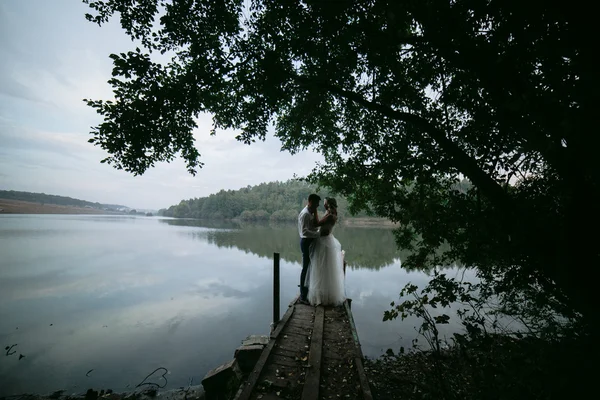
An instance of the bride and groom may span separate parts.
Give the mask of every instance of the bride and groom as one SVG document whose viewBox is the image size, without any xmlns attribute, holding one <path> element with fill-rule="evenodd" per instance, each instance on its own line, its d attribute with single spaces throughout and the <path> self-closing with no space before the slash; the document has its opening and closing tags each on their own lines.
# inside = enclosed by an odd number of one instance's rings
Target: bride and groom
<svg viewBox="0 0 600 400">
<path fill-rule="evenodd" d="M 300 213 L 298 217 L 298 226 L 300 238 L 300 244 L 302 255 L 302 270 L 300 280 L 300 303 L 315 305 L 341 305 L 345 299 L 343 256 L 340 242 L 333 236 L 332 232 L 337 220 L 337 201 L 333 198 L 326 198 L 323 205 L 326 211 L 325 215 L 319 220 L 317 210 L 321 198 L 314 193 L 308 196 L 308 204 Z"/>
</svg>

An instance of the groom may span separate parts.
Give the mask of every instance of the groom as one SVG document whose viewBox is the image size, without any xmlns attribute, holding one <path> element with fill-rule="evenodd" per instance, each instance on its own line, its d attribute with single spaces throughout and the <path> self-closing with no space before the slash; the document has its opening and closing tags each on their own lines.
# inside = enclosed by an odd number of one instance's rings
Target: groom
<svg viewBox="0 0 600 400">
<path fill-rule="evenodd" d="M 320 235 L 315 218 L 315 214 L 321 199 L 317 194 L 310 194 L 308 197 L 308 204 L 300 213 L 298 217 L 298 226 L 300 238 L 300 246 L 302 254 L 302 270 L 300 280 L 300 302 L 304 304 L 308 304 L 308 287 L 305 286 L 305 280 L 310 262 L 310 246 L 314 239 L 318 238 Z"/>
</svg>

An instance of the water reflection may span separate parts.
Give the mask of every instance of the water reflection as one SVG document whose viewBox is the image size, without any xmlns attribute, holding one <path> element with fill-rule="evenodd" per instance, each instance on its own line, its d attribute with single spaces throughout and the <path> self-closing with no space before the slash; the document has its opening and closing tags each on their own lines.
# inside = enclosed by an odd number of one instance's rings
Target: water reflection
<svg viewBox="0 0 600 400">
<path fill-rule="evenodd" d="M 177 226 L 200 227 L 214 229 L 239 229 L 245 225 L 243 223 L 229 220 L 208 220 L 186 219 L 180 219 L 170 218 L 164 217 L 166 218 L 158 218 L 159 222 L 168 224 L 169 225 Z"/>
<path fill-rule="evenodd" d="M 234 350 L 247 334 L 268 334 L 271 316 L 272 264 L 270 259 L 275 251 L 281 254 L 281 301 L 285 305 L 296 295 L 300 269 L 296 225 L 272 226 L 136 217 L 54 216 L 0 216 L 0 345 L 19 344 L 15 349 L 26 358 L 3 356 L 0 360 L 0 396 L 24 393 L 48 393 L 62 388 L 71 393 L 83 393 L 89 388 L 110 388 L 116 391 L 130 390 L 149 373 L 160 366 L 169 369 L 167 389 L 188 385 L 190 377 L 198 384 L 207 371 L 232 358 Z M 376 357 L 389 347 L 407 346 L 414 335 L 414 321 L 381 322 L 383 313 L 407 281 L 423 285 L 428 278 L 424 273 L 403 271 L 399 262 L 406 254 L 397 250 L 390 229 L 340 227 L 335 233 L 347 252 L 350 265 L 346 279 L 347 296 L 353 298 L 353 312 L 365 354 Z"/>
<path fill-rule="evenodd" d="M 237 248 L 261 257 L 272 258 L 274 252 L 279 252 L 282 259 L 291 262 L 299 262 L 300 256 L 298 231 L 295 224 L 247 224 L 232 222 L 223 222 L 192 220 L 163 219 L 159 222 L 172 225 L 211 228 L 216 229 L 208 231 L 189 232 L 189 236 L 214 244 L 220 248 Z M 363 268 L 378 270 L 389 266 L 409 255 L 406 251 L 398 250 L 391 230 L 387 228 L 367 227 L 361 228 L 338 226 L 334 233 L 346 252 L 346 258 L 350 269 Z"/>
</svg>

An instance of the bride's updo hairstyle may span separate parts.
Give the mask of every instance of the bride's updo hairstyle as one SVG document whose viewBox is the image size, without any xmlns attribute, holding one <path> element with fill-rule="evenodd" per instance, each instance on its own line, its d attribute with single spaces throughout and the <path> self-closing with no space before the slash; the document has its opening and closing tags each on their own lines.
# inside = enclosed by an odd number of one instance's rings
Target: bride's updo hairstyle
<svg viewBox="0 0 600 400">
<path fill-rule="evenodd" d="M 329 206 L 334 208 L 337 209 L 337 202 L 335 198 L 331 198 L 330 197 L 326 198 L 327 201 Z"/>
</svg>

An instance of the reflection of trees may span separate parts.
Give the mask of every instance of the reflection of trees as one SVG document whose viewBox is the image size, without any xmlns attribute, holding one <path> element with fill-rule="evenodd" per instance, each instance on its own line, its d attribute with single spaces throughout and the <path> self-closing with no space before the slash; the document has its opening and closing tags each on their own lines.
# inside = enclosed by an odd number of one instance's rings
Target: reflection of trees
<svg viewBox="0 0 600 400">
<path fill-rule="evenodd" d="M 274 252 L 280 253 L 282 259 L 293 262 L 299 262 L 301 257 L 300 253 L 298 232 L 296 225 L 286 225 L 273 226 L 265 225 L 248 225 L 239 230 L 229 231 L 213 231 L 208 233 L 208 242 L 221 247 L 235 247 L 265 257 L 271 258 Z M 361 268 L 378 269 L 390 265 L 397 258 L 402 258 L 401 252 L 398 251 L 391 230 L 378 228 L 340 228 L 334 231 L 336 237 L 341 243 L 346 252 L 346 257 L 350 268 Z"/>
<path fill-rule="evenodd" d="M 233 221 L 206 220 L 186 219 L 158 219 L 159 222 L 169 224 L 167 225 L 182 226 L 201 227 L 205 228 L 220 229 L 236 229 L 240 228 L 240 224 Z"/>
<path fill-rule="evenodd" d="M 160 219 L 163 223 L 180 226 L 192 226 L 216 229 L 193 237 L 205 240 L 219 247 L 230 248 L 237 248 L 246 252 L 271 259 L 274 253 L 278 252 L 283 260 L 290 262 L 300 262 L 301 258 L 297 225 L 286 223 L 271 224 L 267 223 L 254 223 L 227 221 L 174 219 Z M 393 231 L 389 228 L 369 227 L 349 227 L 339 226 L 335 229 L 334 234 L 341 244 L 346 253 L 346 258 L 349 269 L 371 269 L 378 270 L 391 264 L 397 259 L 404 260 L 411 254 L 407 251 L 398 249 L 394 239 Z"/>
</svg>

